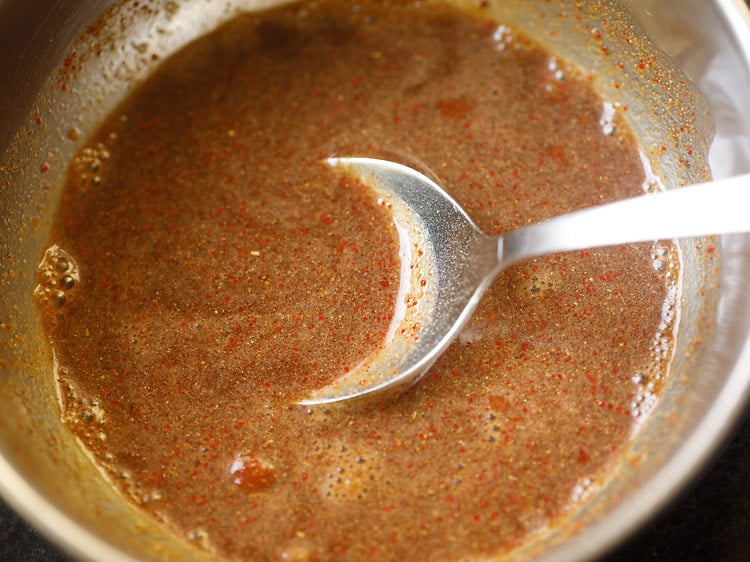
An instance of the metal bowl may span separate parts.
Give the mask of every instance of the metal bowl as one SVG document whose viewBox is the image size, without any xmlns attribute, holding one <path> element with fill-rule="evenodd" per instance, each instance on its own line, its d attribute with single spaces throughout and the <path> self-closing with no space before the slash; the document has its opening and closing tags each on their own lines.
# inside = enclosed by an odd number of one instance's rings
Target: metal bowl
<svg viewBox="0 0 750 562">
<path fill-rule="evenodd" d="M 0 51 L 5 72 L 0 87 L 0 307 L 0 398 L 4 407 L 0 423 L 0 493 L 6 502 L 73 557 L 94 560 L 195 560 L 210 559 L 129 504 L 112 488 L 62 423 L 50 356 L 32 300 L 36 267 L 59 196 L 67 163 L 89 131 L 166 55 L 243 9 L 256 9 L 279 2 L 260 0 L 130 2 L 116 7 L 111 0 L 0 0 Z M 576 1 L 523 2 L 497 0 L 488 4 L 499 14 L 591 73 L 604 97 L 629 104 L 633 129 L 652 165 L 670 188 L 704 177 L 707 161 L 717 178 L 750 171 L 750 115 L 742 112 L 745 94 L 750 90 L 750 16 L 743 2 L 727 0 L 682 0 L 668 4 L 654 0 L 623 0 L 624 7 L 610 3 L 575 8 Z M 743 409 L 750 386 L 750 237 L 737 235 L 718 240 L 721 258 L 706 254 L 704 241 L 684 241 L 684 299 L 672 375 L 649 419 L 643 424 L 613 477 L 572 517 L 512 553 L 508 559 L 581 560 L 601 555 L 650 519 L 690 481 L 712 457 Z M 655 76 L 637 69 L 644 53 L 659 59 Z M 695 148 L 689 169 L 681 162 L 687 145 Z M 716 132 L 711 145 L 712 128 L 702 99 L 709 105 Z M 675 140 L 664 153 L 656 148 L 666 137 Z M 645 37 L 670 57 L 664 60 Z M 601 42 L 606 40 L 609 53 L 602 56 Z M 563 11 L 579 17 L 558 17 Z M 668 89 L 661 78 L 673 81 Z"/>
</svg>

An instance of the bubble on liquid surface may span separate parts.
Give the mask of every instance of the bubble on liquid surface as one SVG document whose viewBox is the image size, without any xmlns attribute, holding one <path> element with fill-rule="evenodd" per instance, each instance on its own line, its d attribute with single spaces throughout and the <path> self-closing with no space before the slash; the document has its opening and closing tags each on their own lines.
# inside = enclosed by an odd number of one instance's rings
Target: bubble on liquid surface
<svg viewBox="0 0 750 562">
<path fill-rule="evenodd" d="M 34 295 L 42 305 L 54 308 L 62 308 L 69 300 L 69 295 L 73 292 L 80 282 L 80 275 L 78 267 L 73 257 L 56 244 L 47 249 L 37 268 L 37 279 L 38 283 L 34 291 Z"/>
<path fill-rule="evenodd" d="M 665 191 L 665 187 L 660 177 L 653 171 L 650 160 L 643 151 L 639 151 L 639 154 L 643 168 L 645 177 L 642 186 L 643 193 L 652 193 Z"/>
<path fill-rule="evenodd" d="M 507 47 L 513 40 L 512 29 L 504 25 L 499 25 L 493 33 L 493 39 L 496 45 L 496 48 L 501 51 L 504 51 Z"/>
<path fill-rule="evenodd" d="M 210 551 L 214 550 L 213 546 L 212 546 L 209 534 L 206 530 L 199 528 L 188 531 L 186 534 L 188 540 L 193 543 L 199 545 L 203 550 Z"/>
<path fill-rule="evenodd" d="M 96 399 L 85 398 L 75 393 L 66 396 L 65 404 L 64 419 L 69 425 L 74 426 L 95 427 L 99 428 L 106 423 L 106 419 L 104 410 Z M 100 430 L 96 429 L 95 435 L 99 436 Z"/>
<path fill-rule="evenodd" d="M 107 161 L 110 157 L 110 153 L 107 147 L 102 143 L 98 143 L 95 147 L 85 147 L 76 158 L 72 161 L 72 167 L 78 180 L 78 187 L 84 191 L 92 187 L 96 188 L 100 186 L 102 181 L 101 174 Z"/>
<path fill-rule="evenodd" d="M 594 481 L 589 477 L 585 476 L 580 478 L 574 486 L 571 492 L 570 503 L 580 503 L 591 496 L 596 486 Z"/>
<path fill-rule="evenodd" d="M 609 102 L 603 102 L 602 111 L 599 122 L 603 134 L 610 136 L 614 135 L 615 131 L 615 106 Z"/>
<path fill-rule="evenodd" d="M 655 242 L 650 255 L 654 269 L 664 275 L 666 292 L 662 307 L 660 320 L 649 347 L 650 362 L 641 370 L 634 373 L 631 380 L 636 386 L 635 394 L 630 404 L 630 414 L 635 419 L 634 433 L 654 410 L 658 404 L 662 386 L 674 354 L 674 344 L 680 316 L 681 253 L 678 245 L 662 242 Z"/>
<path fill-rule="evenodd" d="M 318 488 L 322 496 L 329 501 L 338 502 L 361 501 L 370 494 L 374 482 L 383 479 L 382 468 L 378 455 L 365 453 L 338 441 L 321 441 L 314 448 L 315 454 L 320 457 L 320 464 L 325 467 L 320 475 L 320 484 Z"/>
<path fill-rule="evenodd" d="M 547 65 L 547 69 L 550 74 L 552 79 L 559 81 L 563 79 L 565 75 L 564 71 L 559 66 L 557 57 L 553 56 L 549 58 Z"/>
</svg>

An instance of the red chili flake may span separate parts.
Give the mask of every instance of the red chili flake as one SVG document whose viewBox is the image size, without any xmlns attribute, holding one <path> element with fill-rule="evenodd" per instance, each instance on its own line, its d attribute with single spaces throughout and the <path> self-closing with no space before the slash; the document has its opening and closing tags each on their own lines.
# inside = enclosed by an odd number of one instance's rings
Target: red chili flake
<svg viewBox="0 0 750 562">
<path fill-rule="evenodd" d="M 582 447 L 579 451 L 578 460 L 579 463 L 584 464 L 588 463 L 589 459 L 589 456 L 583 448 Z"/>
<path fill-rule="evenodd" d="M 45 163 L 43 163 L 40 167 L 40 171 L 43 173 L 49 172 L 50 168 L 49 164 Z"/>
</svg>

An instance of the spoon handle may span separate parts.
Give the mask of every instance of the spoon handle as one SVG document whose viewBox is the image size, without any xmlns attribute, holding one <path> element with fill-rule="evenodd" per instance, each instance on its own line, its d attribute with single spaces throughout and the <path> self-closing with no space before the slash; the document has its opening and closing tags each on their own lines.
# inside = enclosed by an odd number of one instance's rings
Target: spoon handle
<svg viewBox="0 0 750 562">
<path fill-rule="evenodd" d="M 498 239 L 498 261 L 505 266 L 517 261 L 552 253 L 652 240 L 742 232 L 750 232 L 750 173 L 724 179 L 641 196 L 580 210 L 507 233 Z"/>
</svg>

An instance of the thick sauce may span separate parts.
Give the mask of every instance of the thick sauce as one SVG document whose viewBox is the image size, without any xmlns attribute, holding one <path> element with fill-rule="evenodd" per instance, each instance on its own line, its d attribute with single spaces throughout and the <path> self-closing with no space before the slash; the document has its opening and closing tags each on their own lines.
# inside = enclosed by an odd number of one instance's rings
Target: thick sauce
<svg viewBox="0 0 750 562">
<path fill-rule="evenodd" d="M 646 179 L 639 155 L 617 109 L 613 118 L 582 76 L 508 27 L 437 4 L 326 1 L 239 17 L 170 58 L 110 118 L 71 165 L 68 185 L 40 272 L 39 302 L 56 357 L 64 419 L 124 493 L 187 538 L 229 560 L 453 560 L 509 551 L 571 511 L 607 479 L 648 407 L 670 358 L 678 262 L 671 244 L 625 246 L 538 259 L 512 268 L 498 278 L 466 331 L 419 385 L 399 397 L 375 405 L 305 409 L 292 403 L 354 366 L 380 346 L 391 321 L 399 280 L 398 240 L 389 215 L 368 188 L 320 163 L 332 154 L 386 156 L 429 171 L 462 204 L 485 232 L 498 233 L 578 208 L 641 193 Z"/>
</svg>

